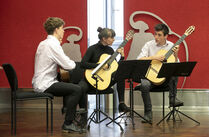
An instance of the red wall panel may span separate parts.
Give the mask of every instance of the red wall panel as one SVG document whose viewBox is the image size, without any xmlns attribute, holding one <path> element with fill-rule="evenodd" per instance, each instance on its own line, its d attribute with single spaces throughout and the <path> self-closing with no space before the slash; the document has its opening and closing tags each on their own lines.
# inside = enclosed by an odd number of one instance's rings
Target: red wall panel
<svg viewBox="0 0 209 137">
<path fill-rule="evenodd" d="M 54 16 L 60 17 L 64 19 L 66 23 L 66 26 L 79 26 L 83 31 L 83 39 L 77 43 L 81 46 L 82 56 L 85 52 L 87 47 L 87 2 L 84 0 L 79 0 L 75 1 L 71 0 L 63 0 L 59 1 L 51 0 L 43 0 L 45 1 L 38 0 L 34 1 L 22 0 L 14 0 L 6 1 L 7 0 L 1 2 L 0 9 L 0 23 L 1 21 L 0 29 L 1 39 L 0 52 L 0 64 L 5 63 L 11 63 L 17 71 L 17 74 L 19 78 L 19 83 L 20 87 L 31 87 L 31 80 L 33 75 L 34 59 L 35 52 L 39 42 L 46 38 L 46 34 L 43 28 L 43 23 L 47 17 Z M 191 76 L 187 80 L 184 88 L 202 88 L 209 89 L 209 78 L 207 73 L 209 68 L 207 53 L 208 48 L 209 28 L 209 0 L 203 0 L 199 1 L 193 0 L 186 0 L 182 1 L 172 0 L 160 0 L 156 1 L 148 0 L 147 1 L 141 0 L 124 0 L 124 29 L 126 33 L 131 27 L 129 24 L 129 16 L 135 11 L 146 11 L 154 13 L 160 17 L 169 25 L 172 30 L 180 35 L 182 35 L 188 26 L 193 25 L 197 26 L 195 32 L 186 39 L 189 50 L 189 60 L 198 62 Z M 160 22 L 148 16 L 140 16 L 135 18 L 136 20 L 143 18 L 150 27 L 149 32 L 153 32 L 153 25 Z M 0 72 L 0 87 L 8 87 L 5 75 L 1 69 Z M 185 60 L 185 54 L 183 46 L 181 46 L 180 57 L 181 60 Z M 126 56 L 128 53 L 131 41 L 125 48 Z M 168 39 L 174 42 L 179 38 L 172 36 Z"/>
<path fill-rule="evenodd" d="M 31 80 L 33 75 L 34 65 L 34 57 L 36 49 L 40 41 L 44 40 L 47 35 L 44 30 L 43 25 L 44 21 L 49 17 L 58 17 L 62 18 L 65 22 L 65 26 L 76 26 L 80 27 L 83 31 L 83 38 L 77 43 L 82 46 L 81 51 L 83 56 L 87 48 L 87 4 L 86 0 L 59 0 L 61 1 L 53 0 L 38 0 L 34 1 L 26 0 L 8 0 L 10 1 L 3 0 L 0 5 L 0 23 L 1 21 L 0 30 L 0 39 L 1 43 L 0 48 L 0 64 L 7 63 L 11 63 L 16 69 L 19 81 L 19 87 L 24 88 L 31 87 Z M 0 69 L 0 87 L 8 87 L 8 83 L 5 76 L 4 72 Z"/>
<path fill-rule="evenodd" d="M 196 26 L 195 32 L 189 36 L 185 39 L 187 43 L 189 51 L 189 61 L 196 61 L 198 62 L 191 75 L 191 77 L 188 77 L 184 88 L 193 88 L 200 89 L 198 88 L 209 89 L 209 74 L 208 76 L 209 65 L 208 56 L 207 58 L 209 48 L 208 44 L 209 44 L 208 40 L 209 36 L 209 0 L 203 0 L 199 1 L 195 0 L 186 0 L 182 1 L 172 0 L 160 0 L 156 1 L 148 0 L 124 0 L 124 28 L 125 32 L 132 28 L 129 24 L 129 18 L 132 13 L 136 11 L 146 11 L 151 12 L 162 18 L 169 26 L 173 31 L 180 35 L 182 35 L 185 31 L 191 24 Z M 160 22 L 151 17 L 145 15 L 141 16 L 135 18 L 134 20 L 141 20 L 146 22 L 150 26 L 149 32 L 153 32 L 153 28 L 155 24 Z M 180 52 L 180 59 L 185 62 L 185 51 L 184 46 L 181 45 Z M 174 36 L 170 36 L 169 39 L 175 43 L 179 39 Z M 125 49 L 126 54 L 128 54 L 131 42 L 129 42 Z M 180 79 L 179 86 L 182 84 Z"/>
</svg>

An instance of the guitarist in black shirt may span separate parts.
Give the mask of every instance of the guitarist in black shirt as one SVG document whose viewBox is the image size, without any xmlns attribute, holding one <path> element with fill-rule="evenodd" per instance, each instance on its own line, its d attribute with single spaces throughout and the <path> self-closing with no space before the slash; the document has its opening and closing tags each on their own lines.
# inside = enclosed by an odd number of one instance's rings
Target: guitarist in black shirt
<svg viewBox="0 0 209 137">
<path fill-rule="evenodd" d="M 114 30 L 107 28 L 102 28 L 100 27 L 96 30 L 100 33 L 98 34 L 99 42 L 89 47 L 86 52 L 81 62 L 81 67 L 88 70 L 88 69 L 92 69 L 96 68 L 99 64 L 99 60 L 102 54 L 106 54 L 111 55 L 114 53 L 114 50 L 110 47 L 114 41 L 115 34 Z M 114 72 L 111 76 L 111 81 L 109 86 L 111 86 L 117 83 L 117 88 L 119 100 L 119 111 L 121 112 L 125 112 L 130 111 L 130 107 L 129 109 L 124 102 L 125 80 L 117 81 L 115 81 L 114 78 L 114 74 L 115 74 Z M 89 84 L 89 82 L 85 79 L 84 79 L 80 81 L 79 84 L 81 87 L 83 92 L 83 96 L 80 101 L 79 105 L 81 106 L 79 107 L 86 107 L 86 93 L 89 89 L 90 88 L 94 88 L 93 86 Z M 121 59 L 119 60 L 124 60 L 124 52 L 123 48 L 120 48 L 116 51 L 121 54 Z M 109 66 L 106 64 L 102 69 L 106 70 Z"/>
</svg>

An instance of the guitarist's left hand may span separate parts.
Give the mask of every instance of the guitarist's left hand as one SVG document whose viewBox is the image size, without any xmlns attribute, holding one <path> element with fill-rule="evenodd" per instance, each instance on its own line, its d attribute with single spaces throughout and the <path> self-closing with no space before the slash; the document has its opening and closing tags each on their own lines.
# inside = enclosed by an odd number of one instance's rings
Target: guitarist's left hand
<svg viewBox="0 0 209 137">
<path fill-rule="evenodd" d="M 124 48 L 122 47 L 118 49 L 117 48 L 117 52 L 121 54 L 122 57 L 124 57 Z"/>
<path fill-rule="evenodd" d="M 176 46 L 172 49 L 174 53 L 174 55 L 177 61 L 178 56 L 179 46 L 178 44 L 177 46 Z"/>
<path fill-rule="evenodd" d="M 176 46 L 172 49 L 175 57 L 178 57 L 179 47 L 179 45 Z"/>
</svg>

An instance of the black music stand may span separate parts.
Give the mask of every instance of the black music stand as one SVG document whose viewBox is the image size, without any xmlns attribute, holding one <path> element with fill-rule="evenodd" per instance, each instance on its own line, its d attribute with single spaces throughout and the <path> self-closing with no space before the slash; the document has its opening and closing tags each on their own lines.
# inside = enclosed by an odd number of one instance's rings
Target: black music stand
<svg viewBox="0 0 209 137">
<path fill-rule="evenodd" d="M 193 69 L 195 66 L 197 62 L 179 62 L 177 63 L 163 63 L 163 64 L 158 74 L 158 78 L 160 78 L 164 77 L 169 78 L 175 76 L 182 77 L 186 77 L 190 76 L 191 72 L 192 74 Z M 156 124 L 158 125 L 168 117 L 167 121 L 168 120 L 169 120 L 172 115 L 173 117 L 173 121 L 175 121 L 175 115 L 174 117 L 175 112 L 179 113 L 195 122 L 199 124 L 201 123 L 197 121 L 180 111 L 176 109 L 174 105 L 173 106 L 173 107 L 171 111 Z"/>
<path fill-rule="evenodd" d="M 142 78 L 144 78 L 148 68 L 150 65 L 151 60 L 130 60 L 126 61 L 120 61 L 118 69 L 115 75 L 116 82 L 118 80 L 124 79 L 128 79 L 129 84 L 130 88 L 130 110 L 131 108 L 130 114 L 131 122 L 132 120 L 133 129 L 135 129 L 134 116 L 135 113 L 137 115 L 149 123 L 152 124 L 139 114 L 135 111 L 134 110 L 134 105 L 133 88 L 133 81 L 137 81 L 141 79 Z M 121 117 L 127 113 L 129 112 L 124 112 L 119 116 L 117 117 L 113 120 L 106 124 L 107 125 L 108 125 L 114 121 Z"/>
<path fill-rule="evenodd" d="M 100 95 L 97 93 L 99 92 L 98 89 L 98 79 L 99 79 L 96 73 L 97 72 L 98 72 L 99 69 L 102 69 L 100 68 L 98 69 L 93 73 L 92 78 L 95 79 L 96 83 L 96 89 L 95 87 L 96 93 L 96 109 L 94 109 L 94 110 L 91 114 L 87 120 L 88 121 L 90 122 L 87 124 L 87 128 L 90 129 L 90 125 L 92 121 L 95 123 L 100 123 L 107 119 L 109 119 L 113 122 L 117 124 L 120 128 L 122 132 L 124 131 L 122 127 L 119 123 L 114 120 L 114 118 L 112 118 L 105 113 L 106 112 L 101 111 L 100 106 L 98 106 L 98 102 L 100 102 Z M 100 119 L 100 118 L 100 114 L 102 114 L 106 117 L 101 120 Z M 96 115 L 96 120 L 94 120 L 94 116 Z M 104 66 L 103 64 L 102 66 Z M 98 99 L 99 97 L 99 101 Z"/>
</svg>

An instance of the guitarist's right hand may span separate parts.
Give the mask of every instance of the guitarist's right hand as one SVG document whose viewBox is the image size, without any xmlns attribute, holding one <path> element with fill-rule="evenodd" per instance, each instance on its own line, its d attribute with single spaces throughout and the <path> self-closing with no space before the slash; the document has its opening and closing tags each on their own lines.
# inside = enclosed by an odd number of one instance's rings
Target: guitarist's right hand
<svg viewBox="0 0 209 137">
<path fill-rule="evenodd" d="M 105 64 L 103 68 L 103 70 L 108 70 L 109 68 L 108 64 Z"/>
<path fill-rule="evenodd" d="M 160 62 L 164 61 L 165 57 L 164 55 L 156 55 L 152 57 L 154 58 L 152 59 L 160 61 L 162 61 Z"/>
</svg>

